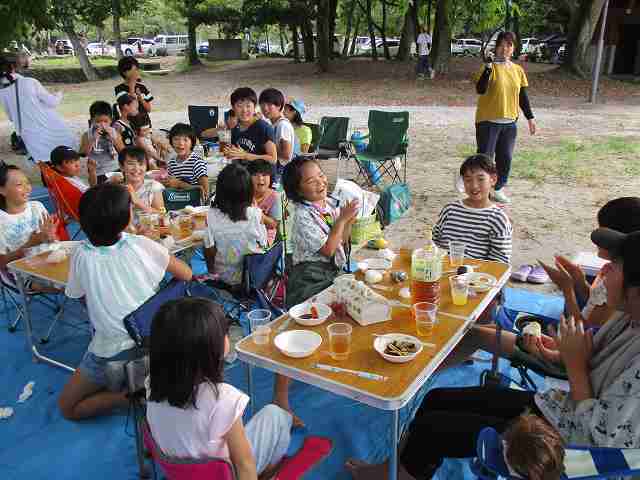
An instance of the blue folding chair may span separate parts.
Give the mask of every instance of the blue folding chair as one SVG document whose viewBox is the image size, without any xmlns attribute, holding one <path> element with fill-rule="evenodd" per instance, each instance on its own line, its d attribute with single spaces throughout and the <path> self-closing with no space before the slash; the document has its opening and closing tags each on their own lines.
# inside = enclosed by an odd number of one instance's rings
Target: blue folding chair
<svg viewBox="0 0 640 480">
<path fill-rule="evenodd" d="M 591 447 L 569 446 L 565 449 L 565 471 L 561 478 L 565 480 L 590 480 L 632 476 L 640 474 L 640 449 L 630 449 Z M 522 480 L 522 477 L 511 472 L 505 461 L 502 439 L 495 429 L 488 427 L 480 432 L 477 442 L 477 458 L 472 461 L 471 470 L 480 480 L 494 480 L 500 478 L 511 480 Z"/>
</svg>

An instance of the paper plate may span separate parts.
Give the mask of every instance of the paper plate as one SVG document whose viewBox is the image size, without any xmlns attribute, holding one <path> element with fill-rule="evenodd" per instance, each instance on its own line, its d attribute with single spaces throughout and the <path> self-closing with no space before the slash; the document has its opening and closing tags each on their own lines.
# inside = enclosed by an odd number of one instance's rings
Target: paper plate
<svg viewBox="0 0 640 480">
<path fill-rule="evenodd" d="M 299 304 L 293 307 L 289 310 L 289 314 L 295 321 L 297 323 L 304 326 L 314 326 L 319 325 L 326 321 L 332 313 L 332 309 L 327 305 L 322 303 L 304 302 L 306 303 Z M 312 305 L 316 308 L 318 314 L 318 318 L 302 318 L 303 315 L 310 314 Z"/>
<path fill-rule="evenodd" d="M 294 358 L 303 358 L 312 355 L 322 343 L 322 337 L 318 334 L 312 331 L 304 330 L 291 330 L 279 334 L 275 337 L 274 342 L 275 346 L 285 355 Z"/>
<path fill-rule="evenodd" d="M 423 347 L 422 342 L 414 336 L 400 333 L 389 333 L 375 338 L 373 345 L 375 350 L 386 360 L 392 363 L 406 363 L 411 361 L 422 351 Z M 405 341 L 414 343 L 418 347 L 415 353 L 409 354 L 405 356 L 397 356 L 386 354 L 385 350 L 388 344 L 396 340 Z"/>
<path fill-rule="evenodd" d="M 485 273 L 476 272 L 472 273 L 465 274 L 465 275 L 469 281 L 470 288 L 476 292 L 486 292 L 495 287 L 497 283 L 497 279 L 492 275 Z"/>
</svg>

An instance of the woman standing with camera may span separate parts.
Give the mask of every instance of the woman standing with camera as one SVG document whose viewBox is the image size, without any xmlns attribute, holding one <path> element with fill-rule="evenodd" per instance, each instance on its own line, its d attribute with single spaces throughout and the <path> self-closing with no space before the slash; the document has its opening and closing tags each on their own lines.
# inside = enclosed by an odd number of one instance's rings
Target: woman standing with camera
<svg viewBox="0 0 640 480">
<path fill-rule="evenodd" d="M 495 54 L 475 76 L 476 90 L 479 95 L 475 119 L 476 127 L 477 152 L 495 156 L 498 178 L 492 198 L 499 203 L 509 203 L 509 199 L 502 189 L 507 184 L 517 133 L 516 123 L 521 109 L 528 122 L 529 131 L 532 136 L 536 133 L 536 125 L 527 93 L 528 81 L 525 73 L 521 66 L 511 62 L 516 41 L 515 33 L 510 32 L 501 32 L 496 39 Z"/>
</svg>

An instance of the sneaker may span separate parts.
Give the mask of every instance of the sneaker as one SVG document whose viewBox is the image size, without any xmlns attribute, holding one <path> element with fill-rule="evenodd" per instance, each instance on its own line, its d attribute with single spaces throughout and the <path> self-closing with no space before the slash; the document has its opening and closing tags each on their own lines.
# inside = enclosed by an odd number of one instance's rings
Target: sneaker
<svg viewBox="0 0 640 480">
<path fill-rule="evenodd" d="M 430 79 L 434 79 L 435 75 L 435 70 L 431 69 L 429 75 Z"/>
<path fill-rule="evenodd" d="M 511 202 L 508 196 L 501 190 L 498 190 L 493 192 L 490 196 L 491 199 L 498 203 L 507 204 Z"/>
<path fill-rule="evenodd" d="M 425 75 L 421 73 L 422 74 L 418 74 L 417 77 L 419 80 L 423 80 L 425 79 Z"/>
<path fill-rule="evenodd" d="M 533 270 L 533 265 L 521 265 L 517 270 L 513 271 L 511 275 L 511 279 L 522 282 L 526 282 Z"/>
<path fill-rule="evenodd" d="M 534 266 L 531 272 L 527 278 L 527 282 L 537 284 L 544 284 L 549 282 L 550 278 L 544 269 L 540 266 Z"/>
</svg>

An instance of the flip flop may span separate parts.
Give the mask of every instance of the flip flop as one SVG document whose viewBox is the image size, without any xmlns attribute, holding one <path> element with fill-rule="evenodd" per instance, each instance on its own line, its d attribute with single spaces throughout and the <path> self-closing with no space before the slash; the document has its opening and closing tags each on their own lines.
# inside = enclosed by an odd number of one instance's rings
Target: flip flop
<svg viewBox="0 0 640 480">
<path fill-rule="evenodd" d="M 549 282 L 550 278 L 542 266 L 534 266 L 526 281 L 530 283 L 537 284 L 544 284 Z"/>
<path fill-rule="evenodd" d="M 512 272 L 511 279 L 522 282 L 527 282 L 527 281 L 531 274 L 534 269 L 532 265 L 525 264 L 520 266 L 516 271 Z"/>
</svg>

